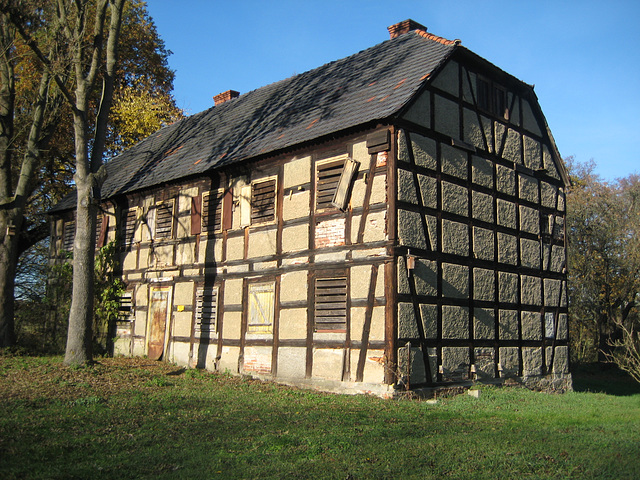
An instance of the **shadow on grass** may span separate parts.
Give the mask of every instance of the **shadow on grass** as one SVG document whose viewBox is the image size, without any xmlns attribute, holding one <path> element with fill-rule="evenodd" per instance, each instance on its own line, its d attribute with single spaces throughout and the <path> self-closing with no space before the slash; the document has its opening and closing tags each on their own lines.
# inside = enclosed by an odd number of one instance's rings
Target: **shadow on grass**
<svg viewBox="0 0 640 480">
<path fill-rule="evenodd" d="M 595 392 L 618 396 L 627 396 L 640 394 L 640 383 L 636 382 L 630 375 L 611 364 L 593 363 L 587 364 L 575 364 L 572 369 L 573 387 L 575 392 Z"/>
</svg>

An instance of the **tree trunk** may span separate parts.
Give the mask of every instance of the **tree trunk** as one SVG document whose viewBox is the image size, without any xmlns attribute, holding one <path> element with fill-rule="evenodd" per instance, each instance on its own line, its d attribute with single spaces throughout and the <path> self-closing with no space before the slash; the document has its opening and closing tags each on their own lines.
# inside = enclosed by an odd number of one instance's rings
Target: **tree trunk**
<svg viewBox="0 0 640 480">
<path fill-rule="evenodd" d="M 17 260 L 16 237 L 7 235 L 7 225 L 12 222 L 12 216 L 7 212 L 2 212 L 0 223 L 0 227 L 5 233 L 4 238 L 0 246 L 0 347 L 7 347 L 15 344 L 14 311 L 14 291 L 15 275 Z"/>
</svg>

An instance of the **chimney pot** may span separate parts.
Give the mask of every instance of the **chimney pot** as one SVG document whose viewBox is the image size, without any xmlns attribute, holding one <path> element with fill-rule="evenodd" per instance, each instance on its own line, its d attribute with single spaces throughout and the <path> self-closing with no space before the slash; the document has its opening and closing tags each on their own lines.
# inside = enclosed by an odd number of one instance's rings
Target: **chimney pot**
<svg viewBox="0 0 640 480">
<path fill-rule="evenodd" d="M 214 96 L 213 98 L 214 100 L 214 105 L 216 106 L 232 99 L 239 97 L 240 93 L 238 91 L 232 90 L 228 90 L 224 92 Z"/>
<path fill-rule="evenodd" d="M 426 32 L 427 28 L 419 23 L 410 19 L 408 19 L 403 21 L 387 27 L 390 34 L 390 38 L 393 39 L 401 35 L 409 32 L 415 30 L 422 30 Z"/>
</svg>

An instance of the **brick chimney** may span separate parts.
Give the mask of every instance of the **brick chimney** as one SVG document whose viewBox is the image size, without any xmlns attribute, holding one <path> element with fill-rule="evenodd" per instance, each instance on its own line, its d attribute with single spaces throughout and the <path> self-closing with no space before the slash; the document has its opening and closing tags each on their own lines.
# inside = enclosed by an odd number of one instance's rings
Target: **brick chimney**
<svg viewBox="0 0 640 480">
<path fill-rule="evenodd" d="M 214 101 L 214 105 L 216 106 L 232 99 L 239 97 L 240 93 L 236 91 L 232 90 L 228 90 L 213 97 Z"/>
<path fill-rule="evenodd" d="M 417 29 L 422 30 L 426 32 L 427 28 L 419 23 L 411 19 L 407 19 L 407 20 L 397 23 L 388 27 L 387 28 L 390 34 L 390 38 L 393 39 L 401 35 Z"/>
</svg>

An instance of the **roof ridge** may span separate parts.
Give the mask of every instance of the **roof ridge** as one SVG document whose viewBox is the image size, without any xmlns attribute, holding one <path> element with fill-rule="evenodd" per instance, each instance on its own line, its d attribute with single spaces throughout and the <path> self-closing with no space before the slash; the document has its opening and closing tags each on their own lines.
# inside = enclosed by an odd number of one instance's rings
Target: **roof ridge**
<svg viewBox="0 0 640 480">
<path fill-rule="evenodd" d="M 417 33 L 424 38 L 432 40 L 445 45 L 456 45 L 460 44 L 460 39 L 453 40 L 449 40 L 443 37 L 432 34 L 427 32 L 426 30 L 416 29 L 416 33 Z"/>
</svg>

